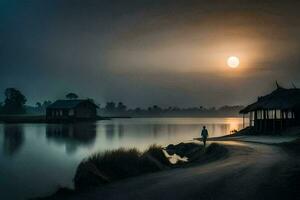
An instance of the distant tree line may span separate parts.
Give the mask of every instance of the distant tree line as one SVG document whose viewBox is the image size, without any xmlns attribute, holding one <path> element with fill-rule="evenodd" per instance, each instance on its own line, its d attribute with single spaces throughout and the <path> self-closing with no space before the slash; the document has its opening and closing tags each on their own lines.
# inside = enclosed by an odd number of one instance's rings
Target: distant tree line
<svg viewBox="0 0 300 200">
<path fill-rule="evenodd" d="M 182 108 L 176 106 L 162 107 L 155 105 L 145 108 L 137 107 L 133 109 L 132 108 L 128 108 L 125 104 L 121 102 L 117 103 L 111 101 L 106 103 L 105 107 L 100 107 L 100 115 L 107 116 L 121 116 L 125 117 L 128 116 L 137 117 L 160 116 L 164 117 L 171 116 L 169 117 L 175 116 L 173 117 L 179 116 L 177 117 L 183 116 L 181 117 L 188 116 L 226 116 L 238 116 L 239 111 L 244 107 L 239 105 L 235 106 L 223 106 L 218 108 L 212 107 L 207 108 L 203 106 L 194 107 Z"/>
<path fill-rule="evenodd" d="M 135 108 L 129 108 L 122 102 L 116 103 L 112 101 L 108 101 L 102 108 L 99 104 L 100 109 L 98 114 L 103 116 L 140 117 L 181 117 L 188 116 L 192 117 L 203 116 L 237 116 L 239 112 L 244 106 L 223 106 L 218 108 L 212 107 L 207 108 L 203 106 L 182 108 L 175 106 L 161 107 L 157 105 L 150 106 L 146 108 L 137 107 Z M 4 92 L 5 97 L 4 102 L 0 103 L 0 114 L 45 114 L 47 107 L 52 103 L 49 99 L 42 102 L 37 102 L 35 106 L 31 106 L 25 105 L 27 101 L 26 97 L 18 89 L 12 88 L 7 88 Z M 71 100 L 75 100 L 79 98 L 78 94 L 70 92 L 64 98 Z M 93 101 L 92 99 L 89 100 Z"/>
<path fill-rule="evenodd" d="M 24 94 L 19 90 L 15 88 L 9 88 L 5 89 L 4 94 L 5 97 L 3 102 L 0 102 L 0 114 L 10 115 L 13 114 L 43 114 L 46 112 L 46 108 L 53 103 L 49 100 L 46 100 L 42 102 L 36 102 L 35 106 L 30 106 L 26 105 L 27 100 Z M 77 99 L 79 97 L 77 94 L 73 93 L 68 93 L 65 97 L 66 99 L 73 100 Z"/>
</svg>

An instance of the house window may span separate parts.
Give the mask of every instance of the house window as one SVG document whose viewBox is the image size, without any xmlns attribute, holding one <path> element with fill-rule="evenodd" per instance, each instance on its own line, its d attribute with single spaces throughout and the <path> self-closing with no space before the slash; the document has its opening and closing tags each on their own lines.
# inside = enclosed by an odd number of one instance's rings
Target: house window
<svg viewBox="0 0 300 200">
<path fill-rule="evenodd" d="M 69 111 L 69 116 L 73 116 L 74 114 L 74 110 L 72 109 L 70 110 Z"/>
<path fill-rule="evenodd" d="M 60 116 L 63 116 L 63 110 L 60 110 L 59 113 Z"/>
</svg>

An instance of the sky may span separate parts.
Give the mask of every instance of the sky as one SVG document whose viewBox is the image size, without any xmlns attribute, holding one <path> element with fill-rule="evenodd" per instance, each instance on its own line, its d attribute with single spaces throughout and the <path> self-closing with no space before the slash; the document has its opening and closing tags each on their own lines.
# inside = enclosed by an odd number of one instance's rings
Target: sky
<svg viewBox="0 0 300 200">
<path fill-rule="evenodd" d="M 92 98 L 102 105 L 108 101 L 122 101 L 130 107 L 144 107 L 152 105 L 185 107 L 196 106 L 248 105 L 258 97 L 274 90 L 276 80 L 284 87 L 291 88 L 293 83 L 300 88 L 300 1 L 294 0 L 275 1 L 267 0 L 155 0 L 42 0 L 0 0 L 0 93 L 8 87 L 16 87 L 26 95 L 29 105 L 38 101 L 62 99 L 67 92 L 75 92 L 82 98 Z M 228 56 L 239 56 L 240 66 L 234 69 L 228 67 L 226 63 Z M 0 102 L 5 96 L 0 95 Z"/>
</svg>

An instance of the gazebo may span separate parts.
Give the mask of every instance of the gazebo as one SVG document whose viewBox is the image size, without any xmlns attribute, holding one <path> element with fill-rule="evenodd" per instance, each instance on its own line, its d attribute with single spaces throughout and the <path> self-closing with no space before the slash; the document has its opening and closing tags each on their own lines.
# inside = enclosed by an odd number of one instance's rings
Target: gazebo
<svg viewBox="0 0 300 200">
<path fill-rule="evenodd" d="M 300 89 L 296 88 L 296 87 L 288 89 L 281 87 L 276 81 L 277 88 L 271 93 L 261 97 L 258 97 L 258 100 L 254 103 L 249 105 L 239 112 L 244 115 L 249 113 L 249 126 L 254 127 L 254 130 L 258 132 L 275 132 L 284 128 L 293 126 L 300 125 Z"/>
</svg>

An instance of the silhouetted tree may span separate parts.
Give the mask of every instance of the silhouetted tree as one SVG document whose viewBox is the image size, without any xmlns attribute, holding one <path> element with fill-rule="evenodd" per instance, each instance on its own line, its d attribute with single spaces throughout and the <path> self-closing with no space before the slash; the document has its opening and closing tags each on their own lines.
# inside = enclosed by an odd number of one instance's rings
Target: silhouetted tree
<svg viewBox="0 0 300 200">
<path fill-rule="evenodd" d="M 77 99 L 78 97 L 78 95 L 74 93 L 68 93 L 66 96 L 66 98 L 71 100 L 72 99 Z"/>
<path fill-rule="evenodd" d="M 39 113 L 43 113 L 46 112 L 46 108 L 50 105 L 52 104 L 52 102 L 48 100 L 44 101 L 43 103 L 39 102 L 36 103 L 35 111 Z"/>
<path fill-rule="evenodd" d="M 135 108 L 134 112 L 141 112 L 143 110 L 139 107 Z"/>
<path fill-rule="evenodd" d="M 42 108 L 42 104 L 39 102 L 37 102 L 36 105 L 37 108 L 40 109 Z"/>
<path fill-rule="evenodd" d="M 39 102 L 37 102 L 36 105 L 36 111 L 39 112 L 43 112 L 43 108 L 41 103 Z"/>
<path fill-rule="evenodd" d="M 50 105 L 53 103 L 52 102 L 48 100 L 44 101 L 42 106 L 44 110 L 45 109 Z"/>
<path fill-rule="evenodd" d="M 25 96 L 18 90 L 14 88 L 7 88 L 5 91 L 5 100 L 3 108 L 3 112 L 6 114 L 21 114 L 25 113 L 25 108 L 24 106 L 26 102 L 27 101 Z"/>
<path fill-rule="evenodd" d="M 158 105 L 154 105 L 152 109 L 152 111 L 157 112 L 161 112 L 162 110 Z"/>
<path fill-rule="evenodd" d="M 127 110 L 127 106 L 125 105 L 121 102 L 119 102 L 117 108 L 117 109 L 119 112 L 123 112 Z"/>
<path fill-rule="evenodd" d="M 105 107 L 106 111 L 112 112 L 110 111 L 115 111 L 116 107 L 115 103 L 113 102 L 107 102 Z"/>
<path fill-rule="evenodd" d="M 211 107 L 210 106 L 209 111 L 214 112 L 212 111 L 216 111 L 216 107 Z"/>
</svg>

